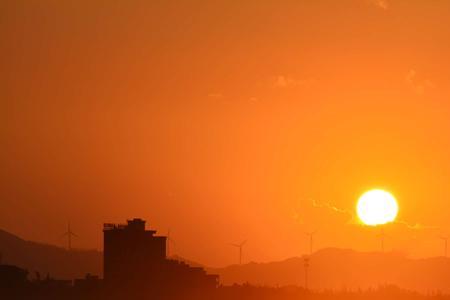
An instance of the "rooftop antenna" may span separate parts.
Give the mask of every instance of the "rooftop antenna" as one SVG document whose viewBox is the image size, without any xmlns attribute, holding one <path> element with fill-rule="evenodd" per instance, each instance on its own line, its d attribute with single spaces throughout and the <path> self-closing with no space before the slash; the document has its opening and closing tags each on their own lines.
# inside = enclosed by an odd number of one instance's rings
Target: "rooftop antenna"
<svg viewBox="0 0 450 300">
<path fill-rule="evenodd" d="M 238 248 L 239 250 L 239 265 L 243 264 L 242 263 L 242 254 L 243 246 L 246 244 L 247 240 L 243 241 L 242 243 L 238 244 L 230 244 L 233 246 Z"/>
<path fill-rule="evenodd" d="M 440 236 L 440 240 L 441 238 L 444 242 L 444 256 L 447 257 L 448 257 L 448 241 L 450 237 L 448 236 Z"/>
<path fill-rule="evenodd" d="M 310 248 L 309 254 L 312 255 L 313 251 L 313 239 L 314 235 L 318 232 L 316 231 L 312 231 L 314 232 L 308 232 L 304 233 L 308 236 L 309 236 Z"/>
<path fill-rule="evenodd" d="M 68 251 L 71 251 L 72 249 L 72 237 L 79 237 L 71 230 L 71 226 L 70 222 L 68 222 L 68 226 L 67 231 L 61 236 L 67 236 L 68 242 Z"/>
<path fill-rule="evenodd" d="M 174 240 L 171 237 L 171 232 L 169 228 L 166 240 L 166 247 L 167 257 L 170 257 L 170 243 L 175 244 Z"/>
</svg>

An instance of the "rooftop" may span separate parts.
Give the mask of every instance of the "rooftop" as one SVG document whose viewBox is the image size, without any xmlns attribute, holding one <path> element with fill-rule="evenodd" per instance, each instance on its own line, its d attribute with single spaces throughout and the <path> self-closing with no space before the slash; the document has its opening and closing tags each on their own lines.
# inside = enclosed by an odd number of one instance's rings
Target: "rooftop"
<svg viewBox="0 0 450 300">
<path fill-rule="evenodd" d="M 154 234 L 157 231 L 153 230 L 145 230 L 145 227 L 146 221 L 142 219 L 139 218 L 135 218 L 131 220 L 127 220 L 127 224 L 123 224 L 105 223 L 103 227 L 103 231 L 114 231 L 129 230 L 136 231 L 149 232 Z"/>
</svg>

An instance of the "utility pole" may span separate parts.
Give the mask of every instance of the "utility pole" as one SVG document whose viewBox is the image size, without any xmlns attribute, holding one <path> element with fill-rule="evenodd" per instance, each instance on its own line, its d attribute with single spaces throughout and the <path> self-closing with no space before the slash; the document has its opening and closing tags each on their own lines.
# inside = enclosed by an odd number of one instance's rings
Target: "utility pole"
<svg viewBox="0 0 450 300">
<path fill-rule="evenodd" d="M 308 290 L 308 275 L 309 275 L 308 273 L 310 265 L 310 258 L 306 256 L 304 258 L 304 264 L 305 278 L 304 278 L 305 280 L 304 285 L 306 290 Z"/>
</svg>

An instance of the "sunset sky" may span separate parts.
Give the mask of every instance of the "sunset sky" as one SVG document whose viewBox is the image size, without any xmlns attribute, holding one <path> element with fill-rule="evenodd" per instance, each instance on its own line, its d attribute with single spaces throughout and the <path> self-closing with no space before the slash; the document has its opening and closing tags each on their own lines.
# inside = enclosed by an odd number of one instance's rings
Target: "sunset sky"
<svg viewBox="0 0 450 300">
<path fill-rule="evenodd" d="M 317 230 L 315 248 L 338 247 L 367 251 L 379 250 L 378 228 L 359 226 L 354 215 L 357 198 L 369 188 L 384 188 L 396 196 L 400 209 L 397 222 L 386 227 L 386 248 L 415 257 L 443 255 L 443 242 L 437 238 L 450 232 L 450 0 L 334 0 L 190 1 L 100 0 L 94 1 L 26 0 L 0 0 L 0 227 L 25 238 L 63 246 L 66 242 L 60 237 L 70 220 L 77 235 L 74 247 L 102 249 L 102 222 L 122 222 L 131 217 L 143 217 L 163 235 L 170 228 L 176 254 L 216 267 L 238 262 L 237 250 L 229 245 L 247 240 L 243 261 L 272 261 L 306 253 L 309 247 L 305 231 Z"/>
</svg>

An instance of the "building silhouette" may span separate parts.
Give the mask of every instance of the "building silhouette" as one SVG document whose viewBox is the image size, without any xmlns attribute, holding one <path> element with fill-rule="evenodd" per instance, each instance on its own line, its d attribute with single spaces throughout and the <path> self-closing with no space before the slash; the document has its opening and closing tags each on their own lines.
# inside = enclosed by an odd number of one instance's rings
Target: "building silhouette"
<svg viewBox="0 0 450 300">
<path fill-rule="evenodd" d="M 104 224 L 104 277 L 88 274 L 84 278 L 70 279 L 54 279 L 48 274 L 43 278 L 37 270 L 34 276 L 30 277 L 28 271 L 16 266 L 0 264 L 0 299 L 35 299 L 39 300 L 66 299 L 100 300 L 131 299 L 156 299 L 163 300 L 186 299 L 212 299 L 218 294 L 218 276 L 207 274 L 203 267 L 192 267 L 181 261 L 166 258 L 166 236 L 157 236 L 155 230 L 146 230 L 144 220 L 137 219 L 128 220 L 126 224 Z"/>
<path fill-rule="evenodd" d="M 0 264 L 0 290 L 9 289 L 23 288 L 27 283 L 28 271 L 13 265 L 6 265 Z"/>
<path fill-rule="evenodd" d="M 157 236 L 155 230 L 146 230 L 146 221 L 137 218 L 127 221 L 127 224 L 104 224 L 104 285 L 110 290 L 122 289 L 127 290 L 137 290 L 159 294 L 178 292 L 189 290 L 210 290 L 218 287 L 218 275 L 208 275 L 203 268 L 193 267 L 179 261 L 167 259 L 166 254 L 166 236 Z"/>
<path fill-rule="evenodd" d="M 166 237 L 160 236 L 155 236 L 156 231 L 145 229 L 145 221 L 140 219 L 128 220 L 127 225 L 117 224 L 104 224 L 104 278 L 105 282 L 123 282 L 132 279 L 133 275 L 140 276 L 156 270 L 165 262 L 166 242 Z"/>
</svg>

